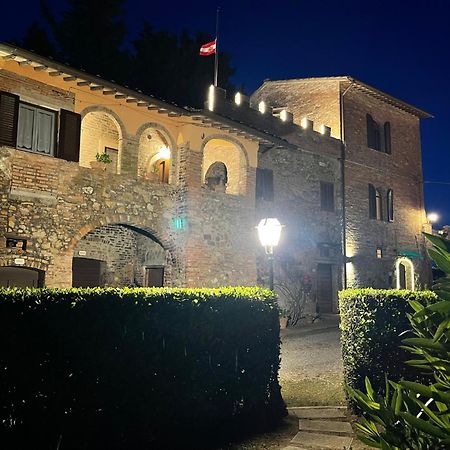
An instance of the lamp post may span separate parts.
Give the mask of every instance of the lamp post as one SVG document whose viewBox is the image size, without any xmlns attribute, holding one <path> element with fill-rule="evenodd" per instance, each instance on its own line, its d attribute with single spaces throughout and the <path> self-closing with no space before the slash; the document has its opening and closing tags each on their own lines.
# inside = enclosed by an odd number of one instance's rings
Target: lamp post
<svg viewBox="0 0 450 450">
<path fill-rule="evenodd" d="M 283 227 L 280 223 L 277 218 L 263 218 L 259 223 L 257 227 L 259 239 L 261 244 L 265 249 L 266 254 L 268 255 L 269 265 L 269 287 L 272 291 L 274 288 L 274 279 L 273 256 L 273 249 L 278 245 L 281 235 L 281 231 Z"/>
</svg>

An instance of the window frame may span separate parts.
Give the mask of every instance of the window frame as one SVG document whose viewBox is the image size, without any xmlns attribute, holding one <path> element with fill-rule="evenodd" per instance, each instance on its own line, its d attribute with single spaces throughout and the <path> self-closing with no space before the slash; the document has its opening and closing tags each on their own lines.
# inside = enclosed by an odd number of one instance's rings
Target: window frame
<svg viewBox="0 0 450 450">
<path fill-rule="evenodd" d="M 52 157 L 56 157 L 57 131 L 58 133 L 58 111 L 56 110 L 45 107 L 21 100 L 19 99 L 18 107 L 17 124 L 17 128 L 16 147 L 18 150 L 25 151 L 32 153 Z M 37 114 L 34 115 L 33 122 L 32 148 L 31 149 L 19 146 L 18 141 L 19 141 L 20 123 L 20 110 L 22 105 L 32 108 L 37 112 L 39 110 L 44 111 L 51 114 L 53 118 L 52 123 L 53 130 L 50 130 L 50 134 L 51 140 L 49 153 L 42 152 L 37 150 L 35 146 L 37 142 L 34 137 L 37 124 Z"/>
</svg>

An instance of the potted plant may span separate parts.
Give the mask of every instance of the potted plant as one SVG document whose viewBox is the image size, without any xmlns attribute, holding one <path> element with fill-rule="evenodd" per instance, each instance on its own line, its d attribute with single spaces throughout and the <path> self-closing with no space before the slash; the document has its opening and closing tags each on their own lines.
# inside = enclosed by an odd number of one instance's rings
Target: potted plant
<svg viewBox="0 0 450 450">
<path fill-rule="evenodd" d="M 96 169 L 106 170 L 106 165 L 112 163 L 112 159 L 108 153 L 101 153 L 97 152 L 96 157 L 96 161 L 92 161 L 90 162 L 91 168 Z"/>
</svg>

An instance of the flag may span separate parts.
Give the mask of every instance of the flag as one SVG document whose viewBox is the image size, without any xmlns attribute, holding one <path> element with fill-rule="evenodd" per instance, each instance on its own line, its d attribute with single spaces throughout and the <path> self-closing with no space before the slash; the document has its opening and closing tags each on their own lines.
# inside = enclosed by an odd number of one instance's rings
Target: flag
<svg viewBox="0 0 450 450">
<path fill-rule="evenodd" d="M 205 44 L 201 46 L 199 53 L 200 56 L 208 56 L 216 53 L 216 38 L 215 40 Z"/>
</svg>

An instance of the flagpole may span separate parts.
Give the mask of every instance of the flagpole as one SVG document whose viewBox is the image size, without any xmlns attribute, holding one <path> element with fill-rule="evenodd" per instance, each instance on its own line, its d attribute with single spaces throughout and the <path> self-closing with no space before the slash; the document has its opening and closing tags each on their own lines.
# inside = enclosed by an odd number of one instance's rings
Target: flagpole
<svg viewBox="0 0 450 450">
<path fill-rule="evenodd" d="M 219 27 L 219 15 L 220 7 L 217 7 L 216 16 L 216 47 L 215 54 L 214 75 L 214 86 L 217 87 L 218 85 L 218 62 L 219 52 L 218 47 Z"/>
</svg>

